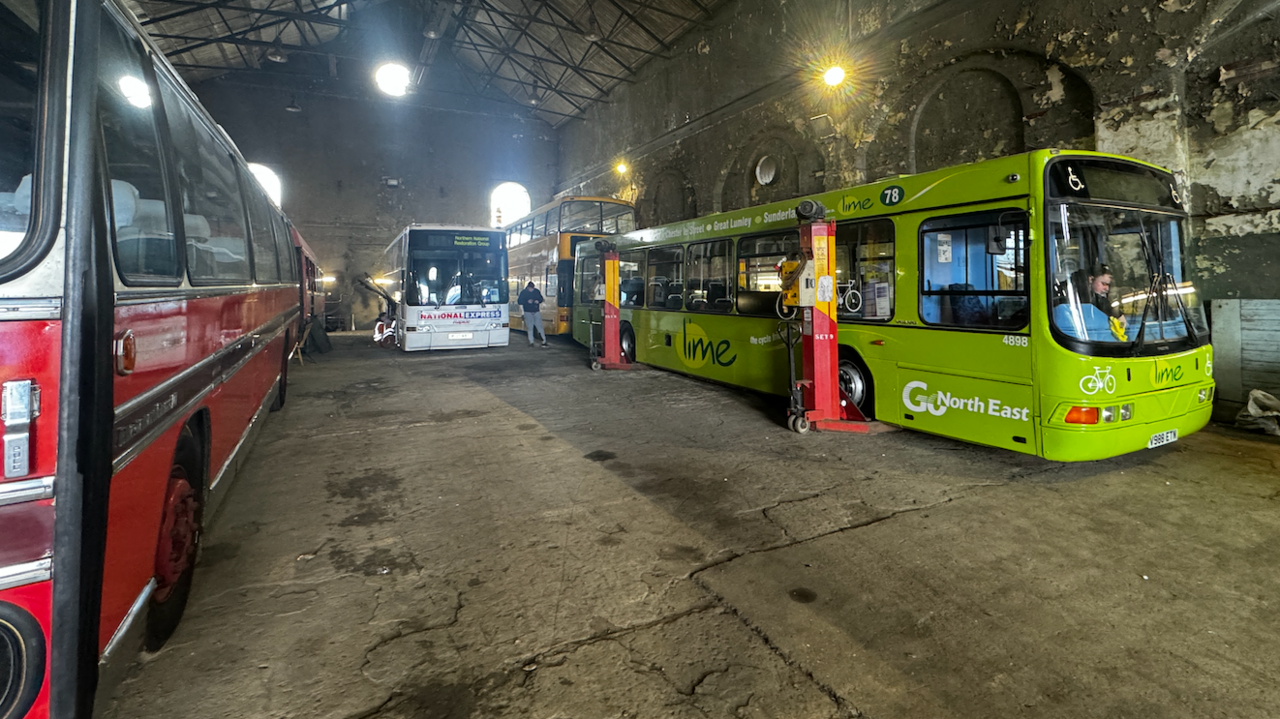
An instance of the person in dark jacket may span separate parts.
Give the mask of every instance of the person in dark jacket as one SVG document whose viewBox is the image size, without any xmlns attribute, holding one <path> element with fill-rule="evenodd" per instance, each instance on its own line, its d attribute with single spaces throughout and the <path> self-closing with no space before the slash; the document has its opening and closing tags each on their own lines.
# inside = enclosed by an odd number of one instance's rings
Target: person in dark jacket
<svg viewBox="0 0 1280 719">
<path fill-rule="evenodd" d="M 535 332 L 542 336 L 542 347 L 547 347 L 547 340 L 540 313 L 540 306 L 544 301 L 544 297 L 531 280 L 517 298 L 517 302 L 521 305 L 523 312 L 523 320 L 530 346 L 534 346 L 535 338 Z"/>
</svg>

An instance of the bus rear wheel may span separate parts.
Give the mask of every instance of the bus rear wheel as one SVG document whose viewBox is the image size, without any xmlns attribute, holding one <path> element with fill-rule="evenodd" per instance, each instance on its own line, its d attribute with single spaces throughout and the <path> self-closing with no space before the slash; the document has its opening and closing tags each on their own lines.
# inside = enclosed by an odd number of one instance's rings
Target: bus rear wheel
<svg viewBox="0 0 1280 719">
<path fill-rule="evenodd" d="M 634 333 L 630 325 L 626 323 L 621 326 L 620 335 L 621 354 L 627 362 L 634 363 L 636 359 L 636 343 Z"/>
<path fill-rule="evenodd" d="M 190 592 L 202 529 L 203 492 L 201 450 L 191 427 L 184 427 L 179 437 L 165 493 L 163 511 L 155 558 L 155 586 L 147 615 L 146 650 L 158 651 L 172 635 L 181 620 Z"/>
<path fill-rule="evenodd" d="M 268 411 L 274 412 L 283 408 L 286 398 L 289 362 L 289 343 L 286 339 L 285 348 L 282 354 L 281 366 L 277 394 Z"/>
<path fill-rule="evenodd" d="M 838 372 L 838 380 L 841 393 L 841 399 L 846 399 L 854 404 L 865 418 L 869 420 L 874 419 L 874 386 L 871 374 L 860 358 L 852 355 L 845 355 L 840 357 Z"/>
</svg>

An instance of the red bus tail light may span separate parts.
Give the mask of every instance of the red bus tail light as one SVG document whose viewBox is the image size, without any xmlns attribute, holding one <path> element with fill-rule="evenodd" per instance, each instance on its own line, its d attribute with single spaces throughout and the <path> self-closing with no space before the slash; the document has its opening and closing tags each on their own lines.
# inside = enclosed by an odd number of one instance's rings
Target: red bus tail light
<svg viewBox="0 0 1280 719">
<path fill-rule="evenodd" d="M 1080 407 L 1076 406 L 1069 409 L 1065 418 L 1065 422 L 1075 424 L 1083 424 L 1091 425 L 1099 423 L 1099 408 L 1095 407 Z"/>
</svg>

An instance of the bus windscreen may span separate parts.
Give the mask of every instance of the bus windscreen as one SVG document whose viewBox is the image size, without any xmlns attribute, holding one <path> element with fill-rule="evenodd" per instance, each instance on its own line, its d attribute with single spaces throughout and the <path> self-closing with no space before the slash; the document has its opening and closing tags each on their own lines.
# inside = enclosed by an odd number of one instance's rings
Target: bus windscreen
<svg viewBox="0 0 1280 719">
<path fill-rule="evenodd" d="M 5 108 L 5 122 L 0 123 L 0 261 L 5 260 L 17 250 L 26 234 L 32 213 L 33 201 L 34 141 L 41 41 L 38 30 L 45 3 L 41 0 L 0 0 L 0 45 L 5 49 L 0 55 L 0 105 Z"/>
<path fill-rule="evenodd" d="M 508 289 L 506 281 L 506 252 L 501 248 L 503 233 L 414 231 L 410 235 L 406 272 L 405 301 L 409 306 L 443 306 L 485 304 L 504 304 L 508 302 Z"/>
</svg>

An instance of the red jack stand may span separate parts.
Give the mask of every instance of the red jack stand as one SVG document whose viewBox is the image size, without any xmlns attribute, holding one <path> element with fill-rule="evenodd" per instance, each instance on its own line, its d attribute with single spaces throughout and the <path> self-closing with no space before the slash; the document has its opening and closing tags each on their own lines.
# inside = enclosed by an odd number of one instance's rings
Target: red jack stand
<svg viewBox="0 0 1280 719">
<path fill-rule="evenodd" d="M 892 430 L 888 426 L 866 419 L 851 400 L 841 391 L 838 380 L 839 352 L 836 311 L 837 297 L 835 262 L 835 222 L 825 220 L 825 209 L 820 203 L 805 201 L 796 209 L 800 222 L 800 248 L 813 268 L 812 306 L 804 306 L 802 339 L 803 379 L 795 381 L 802 406 L 791 408 L 787 426 L 800 434 L 810 429 L 870 434 Z"/>
<path fill-rule="evenodd" d="M 619 268 L 619 258 L 616 249 L 605 249 L 601 254 L 601 264 L 605 280 L 605 289 L 602 324 L 602 340 L 600 348 L 592 347 L 593 358 L 591 366 L 593 370 L 630 370 L 639 367 L 622 355 L 620 339 L 620 317 L 618 304 L 620 295 Z"/>
</svg>

